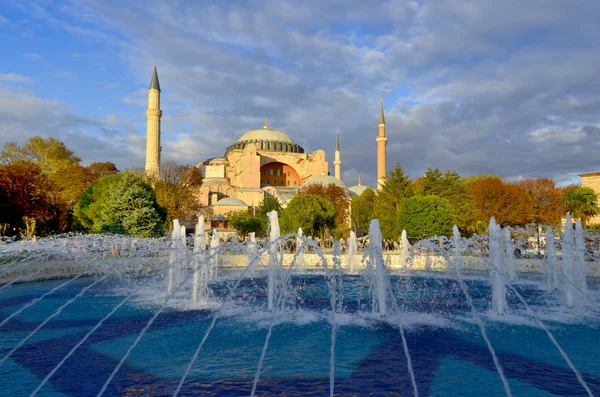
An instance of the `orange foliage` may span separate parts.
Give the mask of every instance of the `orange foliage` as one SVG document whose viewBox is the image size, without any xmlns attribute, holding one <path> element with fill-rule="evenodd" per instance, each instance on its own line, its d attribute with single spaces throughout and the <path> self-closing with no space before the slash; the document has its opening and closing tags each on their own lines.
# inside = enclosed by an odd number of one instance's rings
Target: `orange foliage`
<svg viewBox="0 0 600 397">
<path fill-rule="evenodd" d="M 510 225 L 523 225 L 532 221 L 531 216 L 532 209 L 529 198 L 528 193 L 518 185 L 514 184 L 506 183 L 497 177 L 487 177 L 468 182 L 466 185 L 473 195 L 473 206 L 474 216 L 476 220 L 487 222 L 493 215 L 497 223 L 503 226 Z"/>
<path fill-rule="evenodd" d="M 558 225 L 561 221 L 561 218 L 564 214 L 563 204 L 564 194 L 564 189 L 556 187 L 555 183 L 551 179 L 545 178 L 538 178 L 534 179 L 527 179 L 516 183 L 516 185 L 527 193 L 529 201 L 529 207 L 531 211 L 531 221 L 540 224 Z"/>
</svg>

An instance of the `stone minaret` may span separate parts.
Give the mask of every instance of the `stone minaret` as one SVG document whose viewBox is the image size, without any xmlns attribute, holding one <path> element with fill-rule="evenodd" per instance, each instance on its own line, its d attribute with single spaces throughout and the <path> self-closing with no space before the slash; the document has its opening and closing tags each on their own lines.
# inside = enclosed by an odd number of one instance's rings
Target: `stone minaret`
<svg viewBox="0 0 600 397">
<path fill-rule="evenodd" d="M 376 140 L 377 144 L 377 188 L 381 190 L 385 182 L 386 170 L 386 146 L 387 140 L 385 130 L 385 122 L 384 117 L 383 100 L 381 96 L 380 103 L 380 114 L 378 128 L 378 135 Z"/>
<path fill-rule="evenodd" d="M 146 176 L 152 179 L 158 179 L 160 176 L 160 155 L 161 149 L 160 142 L 161 126 L 160 122 L 162 115 L 160 108 L 160 89 L 155 60 L 154 68 L 149 88 L 148 101 L 148 108 L 146 112 L 147 118 L 147 131 L 146 154 L 146 161 L 145 170 Z"/>
<path fill-rule="evenodd" d="M 334 162 L 333 162 L 335 169 L 334 174 L 335 178 L 342 180 L 341 179 L 341 165 L 342 163 L 340 157 L 339 133 L 336 129 L 336 145 L 334 157 Z"/>
</svg>

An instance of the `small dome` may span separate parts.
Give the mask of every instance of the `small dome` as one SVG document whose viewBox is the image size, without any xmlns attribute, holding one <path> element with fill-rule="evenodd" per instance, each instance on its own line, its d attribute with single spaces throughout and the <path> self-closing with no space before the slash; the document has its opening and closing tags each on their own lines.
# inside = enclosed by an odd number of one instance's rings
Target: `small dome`
<svg viewBox="0 0 600 397">
<path fill-rule="evenodd" d="M 237 142 L 254 141 L 259 141 L 263 140 L 268 141 L 274 141 L 287 143 L 294 144 L 294 141 L 285 133 L 279 130 L 267 127 L 268 128 L 263 128 L 251 130 L 247 132 L 240 137 Z"/>
<path fill-rule="evenodd" d="M 243 201 L 237 198 L 231 197 L 227 197 L 217 201 L 214 205 L 215 206 L 246 206 L 247 208 L 247 204 Z"/>
<path fill-rule="evenodd" d="M 345 184 L 341 180 L 329 175 L 321 175 L 317 176 L 314 176 L 308 179 L 302 186 L 318 185 L 322 185 L 326 187 L 331 184 L 341 187 L 345 192 L 346 196 L 350 197 L 350 192 Z"/>
<path fill-rule="evenodd" d="M 349 188 L 350 192 L 356 194 L 356 196 L 359 196 L 370 187 L 368 186 L 367 186 L 359 184 L 360 185 L 356 185 Z"/>
</svg>

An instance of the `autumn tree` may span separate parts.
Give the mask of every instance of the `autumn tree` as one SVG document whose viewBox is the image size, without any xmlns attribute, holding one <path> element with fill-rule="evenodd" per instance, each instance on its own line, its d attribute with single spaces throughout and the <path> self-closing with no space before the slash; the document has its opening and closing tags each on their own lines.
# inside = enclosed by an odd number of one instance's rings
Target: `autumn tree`
<svg viewBox="0 0 600 397">
<path fill-rule="evenodd" d="M 538 224 L 559 225 L 564 214 L 564 209 L 563 205 L 564 197 L 563 189 L 557 187 L 552 179 L 544 178 L 522 180 L 515 184 L 526 193 L 529 201 L 529 207 L 531 211 L 530 216 L 530 221 Z"/>
<path fill-rule="evenodd" d="M 48 175 L 80 163 L 80 158 L 74 155 L 73 151 L 67 148 L 65 144 L 53 138 L 44 138 L 40 136 L 34 136 L 28 140 L 26 144 L 20 147 L 14 142 L 9 142 L 5 144 L 0 152 L 0 162 L 7 164 L 19 160 L 31 162 L 37 165 L 43 173 Z"/>
<path fill-rule="evenodd" d="M 529 222 L 531 210 L 529 198 L 527 192 L 517 185 L 504 182 L 501 178 L 495 177 L 486 177 L 469 181 L 466 185 L 473 197 L 473 207 L 474 223 L 481 222 L 487 223 L 493 215 L 500 226 L 512 225 L 524 225 Z"/>
<path fill-rule="evenodd" d="M 161 206 L 167 209 L 169 223 L 174 219 L 185 219 L 190 213 L 199 209 L 199 201 L 197 196 L 198 190 L 202 184 L 203 180 L 199 169 L 194 166 L 187 166 L 179 165 L 172 161 L 165 161 L 161 163 L 161 179 L 154 182 L 154 190 L 158 201 Z"/>
<path fill-rule="evenodd" d="M 394 238 L 398 237 L 400 231 L 397 224 L 399 210 L 404 200 L 414 194 L 414 186 L 413 181 L 409 179 L 409 175 L 405 175 L 403 168 L 397 163 L 388 173 L 382 189 L 378 191 L 374 207 L 374 217 L 379 219 L 382 235 L 384 239 Z"/>
<path fill-rule="evenodd" d="M 299 189 L 298 194 L 309 194 L 322 197 L 329 201 L 334 206 L 336 213 L 336 227 L 333 231 L 333 236 L 338 239 L 349 235 L 349 227 L 348 223 L 349 217 L 349 199 L 346 194 L 346 191 L 341 187 L 334 184 L 329 184 L 325 186 L 322 184 L 312 184 Z"/>
<path fill-rule="evenodd" d="M 359 196 L 353 197 L 351 201 L 351 214 L 352 226 L 356 234 L 360 236 L 367 234 L 371 220 L 374 218 L 374 204 L 375 206 L 376 195 L 373 189 L 368 188 Z"/>
<path fill-rule="evenodd" d="M 334 205 L 324 198 L 319 196 L 308 194 L 302 194 L 294 197 L 281 214 L 280 221 L 281 230 L 284 234 L 295 232 L 301 227 L 305 235 L 319 237 L 323 238 L 325 228 L 334 229 L 336 220 L 336 213 Z"/>
<path fill-rule="evenodd" d="M 589 187 L 577 187 L 567 191 L 565 196 L 564 205 L 565 210 L 570 213 L 573 217 L 581 219 L 582 226 L 585 228 L 587 225 L 587 221 L 589 217 L 597 215 L 600 213 L 600 209 L 598 205 L 598 198 L 594 190 Z"/>
<path fill-rule="evenodd" d="M 36 164 L 22 160 L 15 160 L 7 165 L 0 165 L 0 221 L 6 234 L 12 235 L 22 232 L 28 235 L 36 234 L 36 228 L 46 220 L 48 182 L 47 178 Z"/>
</svg>

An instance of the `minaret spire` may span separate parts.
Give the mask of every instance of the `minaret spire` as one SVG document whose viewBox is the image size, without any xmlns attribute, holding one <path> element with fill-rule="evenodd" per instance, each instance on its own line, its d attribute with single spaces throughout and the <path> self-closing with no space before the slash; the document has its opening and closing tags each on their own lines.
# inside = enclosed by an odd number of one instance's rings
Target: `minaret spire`
<svg viewBox="0 0 600 397">
<path fill-rule="evenodd" d="M 148 107 L 146 112 L 147 118 L 146 160 L 145 171 L 146 176 L 152 180 L 156 180 L 160 178 L 160 156 L 161 148 L 160 141 L 162 112 L 160 109 L 160 88 L 156 65 L 156 61 L 154 61 L 154 67 L 148 92 Z"/>
<path fill-rule="evenodd" d="M 358 185 L 361 185 L 361 177 L 359 173 L 358 176 Z"/>
<path fill-rule="evenodd" d="M 339 136 L 339 132 L 340 131 L 336 130 L 336 147 L 334 157 L 334 167 L 335 169 L 334 174 L 335 178 L 342 180 L 341 179 L 341 166 L 340 151 Z"/>
<path fill-rule="evenodd" d="M 383 98 L 381 95 L 380 100 L 380 111 L 379 124 L 385 125 L 384 111 L 383 104 Z"/>
<path fill-rule="evenodd" d="M 383 101 L 383 97 L 381 95 L 380 100 L 380 114 L 378 128 L 378 135 L 376 139 L 377 145 L 377 181 L 378 189 L 382 189 L 385 182 L 386 172 L 386 142 L 387 144 L 386 129 L 384 115 Z"/>
<path fill-rule="evenodd" d="M 268 123 L 268 117 L 265 116 L 264 123 L 263 129 L 264 127 L 264 129 L 268 129 L 269 128 Z"/>
</svg>

